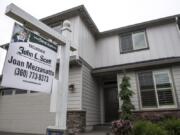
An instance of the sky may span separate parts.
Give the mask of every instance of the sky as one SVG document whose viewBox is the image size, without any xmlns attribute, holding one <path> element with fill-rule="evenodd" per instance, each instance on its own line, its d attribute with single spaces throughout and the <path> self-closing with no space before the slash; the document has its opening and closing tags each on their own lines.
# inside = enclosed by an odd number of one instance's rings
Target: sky
<svg viewBox="0 0 180 135">
<path fill-rule="evenodd" d="M 134 24 L 150 20 L 177 14 L 180 14 L 180 0 L 0 0 L 0 45 L 4 44 L 9 42 L 12 34 L 13 25 L 15 21 L 4 14 L 7 5 L 11 3 L 15 4 L 38 19 L 51 15 L 76 6 L 84 4 L 87 10 L 97 26 L 100 31 L 104 31 L 133 24 Z M 0 49 L 0 75 L 1 73 L 4 62 L 6 52 L 2 49 Z"/>
</svg>

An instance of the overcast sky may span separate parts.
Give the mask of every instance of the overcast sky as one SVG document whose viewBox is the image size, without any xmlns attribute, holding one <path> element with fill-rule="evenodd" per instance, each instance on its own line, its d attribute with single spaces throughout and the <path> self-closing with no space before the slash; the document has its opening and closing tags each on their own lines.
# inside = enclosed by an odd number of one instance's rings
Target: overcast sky
<svg viewBox="0 0 180 135">
<path fill-rule="evenodd" d="M 15 4 L 35 17 L 39 19 L 73 7 L 84 4 L 95 23 L 100 31 L 103 31 L 128 25 L 146 21 L 159 18 L 177 14 L 180 14 L 180 0 L 0 0 L 0 45 L 1 45 L 10 41 L 13 25 L 15 21 L 8 17 L 4 15 L 5 9 L 8 4 L 13 3 Z M 5 53 L 6 52 L 1 49 L 0 48 L 0 74 L 1 72 L 4 61 Z"/>
</svg>

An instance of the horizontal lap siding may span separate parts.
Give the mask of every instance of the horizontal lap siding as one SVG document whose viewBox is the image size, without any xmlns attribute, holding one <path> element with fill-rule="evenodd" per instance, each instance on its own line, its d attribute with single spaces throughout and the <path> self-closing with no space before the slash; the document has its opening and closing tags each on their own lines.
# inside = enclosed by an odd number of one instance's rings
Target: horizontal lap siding
<svg viewBox="0 0 180 135">
<path fill-rule="evenodd" d="M 100 95 L 98 87 L 96 80 L 92 77 L 90 70 L 85 66 L 84 65 L 82 70 L 83 72 L 83 81 L 82 98 L 82 107 L 86 112 L 86 122 L 87 126 L 98 124 L 100 123 Z"/>
<path fill-rule="evenodd" d="M 26 94 L 13 95 L 5 96 L 0 96 L 0 131 L 16 132 L 21 133 L 38 133 L 42 134 L 46 132 L 46 128 L 49 126 L 53 126 L 55 123 L 55 115 L 54 113 L 50 113 L 50 96 L 49 94 L 37 93 L 33 93 L 31 94 L 30 93 Z M 81 81 L 82 76 L 80 67 L 74 67 L 70 69 L 69 80 L 69 84 L 74 84 L 75 86 L 75 91 L 73 92 L 69 92 L 68 95 L 68 110 L 80 110 L 81 108 L 81 91 L 82 85 Z"/>
<path fill-rule="evenodd" d="M 68 110 L 81 110 L 81 100 L 82 84 L 82 74 L 81 67 L 73 67 L 71 68 L 70 69 L 69 80 L 69 84 L 74 84 L 75 88 L 75 90 L 71 92 L 72 91 L 69 91 L 68 96 Z"/>
<path fill-rule="evenodd" d="M 15 95 L 7 96 L 1 96 L 0 99 L 0 131 L 16 132 L 27 133 L 44 133 L 46 132 L 46 128 L 51 125 L 54 125 L 55 121 L 55 116 L 54 114 L 49 112 L 50 110 L 50 95 L 39 93 L 36 93 L 32 94 Z"/>
<path fill-rule="evenodd" d="M 139 107 L 138 92 L 137 85 L 136 76 L 135 72 L 128 72 L 130 73 L 126 73 L 126 76 L 130 77 L 130 80 L 131 88 L 130 88 L 134 93 L 131 99 L 132 104 L 135 106 L 135 110 L 139 110 L 140 108 Z M 120 89 L 119 85 L 121 84 L 123 76 L 123 74 L 119 74 L 117 75 L 118 85 L 118 92 L 120 92 Z M 122 102 L 123 101 L 119 99 L 119 104 L 121 109 Z"/>
</svg>

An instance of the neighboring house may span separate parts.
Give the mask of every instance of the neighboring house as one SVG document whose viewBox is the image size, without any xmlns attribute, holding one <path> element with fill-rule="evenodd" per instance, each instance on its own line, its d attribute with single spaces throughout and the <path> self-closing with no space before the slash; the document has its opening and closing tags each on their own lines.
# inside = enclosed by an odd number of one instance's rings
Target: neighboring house
<svg viewBox="0 0 180 135">
<path fill-rule="evenodd" d="M 172 16 L 111 30 L 103 32 L 100 32 L 86 10 L 84 6 L 79 6 L 48 17 L 41 19 L 41 21 L 53 28 L 59 32 L 62 26 L 62 22 L 67 19 L 71 21 L 72 25 L 72 39 L 77 47 L 77 50 L 71 54 L 69 82 L 70 86 L 68 97 L 68 126 L 70 127 L 75 125 L 82 129 L 84 128 L 89 129 L 96 125 L 108 123 L 117 118 L 121 111 L 121 106 L 122 102 L 118 97 L 119 85 L 123 76 L 123 71 L 126 71 L 126 75 L 130 77 L 131 89 L 133 90 L 134 94 L 131 100 L 135 107 L 134 113 L 142 117 L 156 113 L 158 115 L 171 115 L 176 116 L 180 115 L 180 44 L 179 15 Z M 9 91 L 2 91 L 3 96 L 0 96 L 0 131 L 18 132 L 27 133 L 44 133 L 46 129 L 50 125 L 54 125 L 55 121 L 55 114 L 49 112 L 50 108 L 50 95 L 46 94 L 14 90 L 10 89 Z"/>
</svg>

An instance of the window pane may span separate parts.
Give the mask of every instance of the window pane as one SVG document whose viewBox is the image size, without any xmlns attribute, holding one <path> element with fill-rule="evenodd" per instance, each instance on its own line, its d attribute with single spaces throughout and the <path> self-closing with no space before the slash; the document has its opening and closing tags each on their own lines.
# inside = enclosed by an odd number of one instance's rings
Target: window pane
<svg viewBox="0 0 180 135">
<path fill-rule="evenodd" d="M 167 88 L 171 87 L 170 81 L 169 78 L 168 73 L 159 73 L 154 75 L 155 77 L 156 87 L 159 88 Z"/>
<path fill-rule="evenodd" d="M 141 90 L 145 90 L 154 89 L 153 79 L 152 72 L 150 71 L 146 72 L 139 73 L 139 77 L 140 87 Z"/>
<path fill-rule="evenodd" d="M 126 52 L 131 51 L 133 50 L 132 39 L 131 34 L 127 35 L 121 36 L 121 48 L 122 52 Z"/>
<path fill-rule="evenodd" d="M 38 91 L 30 91 L 30 93 L 38 93 Z"/>
<path fill-rule="evenodd" d="M 145 107 L 156 107 L 157 105 L 155 93 L 155 90 L 150 90 L 152 91 L 141 91 L 141 96 L 142 106 Z"/>
<path fill-rule="evenodd" d="M 173 105 L 174 103 L 173 99 L 172 90 L 171 89 L 167 89 L 165 90 L 158 90 L 159 106 L 160 105 Z"/>
<path fill-rule="evenodd" d="M 2 90 L 2 95 L 12 95 L 13 91 L 14 90 L 8 89 L 4 90 Z"/>
<path fill-rule="evenodd" d="M 157 103 L 156 98 L 154 85 L 153 80 L 152 72 L 150 71 L 146 72 L 143 72 L 138 74 L 139 79 L 139 83 L 141 94 L 141 98 L 143 108 L 144 107 L 157 107 Z"/>
<path fill-rule="evenodd" d="M 28 92 L 25 90 L 21 90 L 17 89 L 19 90 L 15 90 L 15 94 L 26 94 Z"/>
<path fill-rule="evenodd" d="M 132 36 L 133 39 L 134 49 L 135 50 L 146 48 L 147 48 L 147 46 L 145 36 L 145 32 L 137 32 L 139 33 L 134 33 Z"/>
<path fill-rule="evenodd" d="M 161 73 L 156 73 L 154 74 L 157 90 L 159 102 L 159 105 L 173 105 L 174 103 L 171 85 L 170 80 L 168 73 L 168 72 L 163 73 L 159 72 Z"/>
</svg>

